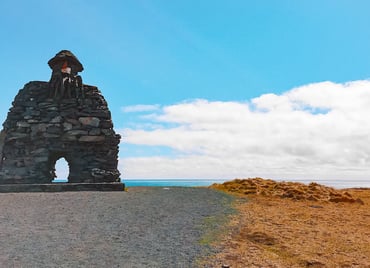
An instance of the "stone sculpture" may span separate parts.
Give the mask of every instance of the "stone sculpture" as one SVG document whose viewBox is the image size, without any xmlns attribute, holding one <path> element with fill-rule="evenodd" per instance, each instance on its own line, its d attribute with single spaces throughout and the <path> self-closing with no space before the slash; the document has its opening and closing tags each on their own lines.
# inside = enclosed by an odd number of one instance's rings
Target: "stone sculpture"
<svg viewBox="0 0 370 268">
<path fill-rule="evenodd" d="M 49 60 L 48 64 L 52 70 L 52 75 L 49 84 L 51 89 L 50 92 L 50 97 L 57 98 L 64 98 L 66 97 L 71 98 L 73 93 L 76 98 L 84 97 L 82 78 L 76 73 L 83 71 L 83 67 L 77 58 L 69 50 L 63 50 L 56 54 L 56 56 Z"/>
<path fill-rule="evenodd" d="M 71 190 L 123 190 L 124 186 L 120 181 L 118 167 L 118 145 L 121 137 L 114 131 L 110 112 L 106 101 L 97 87 L 88 85 L 82 85 L 82 79 L 76 74 L 84 69 L 78 59 L 70 52 L 64 49 L 48 62 L 53 71 L 52 76 L 49 82 L 32 81 L 27 84 L 17 93 L 0 134 L 0 191 L 48 191 Z M 51 183 L 55 176 L 55 168 L 56 160 L 63 158 L 68 162 L 69 168 L 68 183 L 62 184 Z M 62 68 L 70 68 L 66 75 L 62 72 Z"/>
</svg>

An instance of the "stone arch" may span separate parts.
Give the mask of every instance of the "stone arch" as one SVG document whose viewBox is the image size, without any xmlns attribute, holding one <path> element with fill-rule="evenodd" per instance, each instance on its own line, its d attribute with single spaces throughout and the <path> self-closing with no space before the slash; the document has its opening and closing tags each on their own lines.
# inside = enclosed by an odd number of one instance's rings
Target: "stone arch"
<svg viewBox="0 0 370 268">
<path fill-rule="evenodd" d="M 56 169 L 56 165 L 59 160 L 63 160 L 67 163 L 68 169 L 67 177 L 65 179 L 69 182 L 70 171 L 71 161 L 70 157 L 64 152 L 50 152 L 48 162 L 49 172 L 52 176 L 51 179 L 54 180 L 54 178 L 57 178 Z"/>
</svg>

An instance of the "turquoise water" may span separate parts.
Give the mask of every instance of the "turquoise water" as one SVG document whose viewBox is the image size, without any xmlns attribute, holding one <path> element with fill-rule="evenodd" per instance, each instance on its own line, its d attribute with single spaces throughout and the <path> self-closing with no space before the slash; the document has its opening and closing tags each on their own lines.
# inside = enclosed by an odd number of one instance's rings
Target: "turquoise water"
<svg viewBox="0 0 370 268">
<path fill-rule="evenodd" d="M 124 183 L 126 187 L 192 187 L 209 186 L 213 184 L 214 183 L 222 183 L 226 181 L 227 180 L 220 180 L 198 179 L 148 179 L 144 180 L 144 179 L 139 180 L 129 179 L 124 179 L 122 182 Z M 57 183 L 65 183 L 69 181 L 66 179 L 56 179 L 52 182 Z"/>
<path fill-rule="evenodd" d="M 148 186 L 153 187 L 172 187 L 176 186 L 185 187 L 210 186 L 214 183 L 222 183 L 228 180 L 216 180 L 194 179 L 162 179 L 154 180 L 156 179 L 144 180 L 128 180 L 123 180 L 127 188 L 128 187 Z M 314 182 L 339 189 L 348 188 L 361 187 L 366 188 L 370 188 L 370 180 L 315 180 Z M 284 181 L 300 182 L 306 184 L 314 181 L 312 180 L 286 180 Z M 282 179 L 277 181 L 283 181 Z"/>
<path fill-rule="evenodd" d="M 162 180 L 158 179 L 158 180 L 153 179 L 151 180 L 124 180 L 123 183 L 124 181 L 126 187 L 138 187 L 142 186 L 157 187 L 192 187 L 209 186 L 213 184 L 214 183 L 222 183 L 226 181 L 224 180 L 212 180 L 196 179 L 190 180 L 192 179 L 170 179 Z"/>
<path fill-rule="evenodd" d="M 151 187 L 192 187 L 209 186 L 215 183 L 222 183 L 228 180 L 194 179 L 140 179 L 124 179 L 122 180 L 126 187 L 144 187 L 142 186 Z M 314 182 L 339 189 L 357 187 L 370 188 L 370 180 L 315 180 Z M 300 182 L 306 184 L 314 181 L 312 180 L 286 180 L 284 181 Z M 57 179 L 53 182 L 68 182 L 67 180 L 63 179 Z M 283 181 L 282 179 L 277 181 Z"/>
</svg>

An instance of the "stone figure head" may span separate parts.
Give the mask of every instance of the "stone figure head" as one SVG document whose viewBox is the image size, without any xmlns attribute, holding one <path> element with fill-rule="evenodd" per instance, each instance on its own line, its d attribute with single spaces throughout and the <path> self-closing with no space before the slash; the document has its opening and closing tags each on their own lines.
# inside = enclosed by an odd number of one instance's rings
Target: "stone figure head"
<svg viewBox="0 0 370 268">
<path fill-rule="evenodd" d="M 48 61 L 48 64 L 52 70 L 62 70 L 64 66 L 64 68 L 70 68 L 72 74 L 77 74 L 78 72 L 82 72 L 84 69 L 82 65 L 75 55 L 71 52 L 67 50 L 63 50 L 59 52 L 53 57 L 53 58 Z"/>
</svg>

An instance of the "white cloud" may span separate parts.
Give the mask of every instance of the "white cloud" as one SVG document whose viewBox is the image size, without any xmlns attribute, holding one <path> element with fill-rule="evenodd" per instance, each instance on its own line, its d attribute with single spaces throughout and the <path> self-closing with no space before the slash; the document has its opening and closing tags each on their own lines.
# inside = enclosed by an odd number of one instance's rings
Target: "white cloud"
<svg viewBox="0 0 370 268">
<path fill-rule="evenodd" d="M 139 112 L 149 112 L 158 110 L 161 107 L 158 105 L 146 105 L 141 104 L 137 105 L 127 106 L 121 107 L 121 110 L 126 113 Z"/>
<path fill-rule="evenodd" d="M 357 81 L 343 84 L 328 82 L 317 83 L 295 88 L 280 95 L 272 94 L 263 95 L 248 102 L 229 102 L 198 100 L 163 107 L 158 113 L 153 113 L 148 119 L 154 124 L 162 124 L 160 128 L 149 130 L 136 128 L 123 130 L 124 139 L 122 143 L 152 146 L 165 146 L 178 151 L 177 155 L 169 157 L 164 154 L 153 157 L 129 157 L 121 159 L 124 177 L 140 177 L 145 178 L 161 177 L 184 178 L 188 177 L 219 178 L 266 176 L 273 178 L 307 178 L 336 179 L 366 178 L 370 167 L 370 126 L 367 119 L 370 112 L 370 81 Z"/>
</svg>

